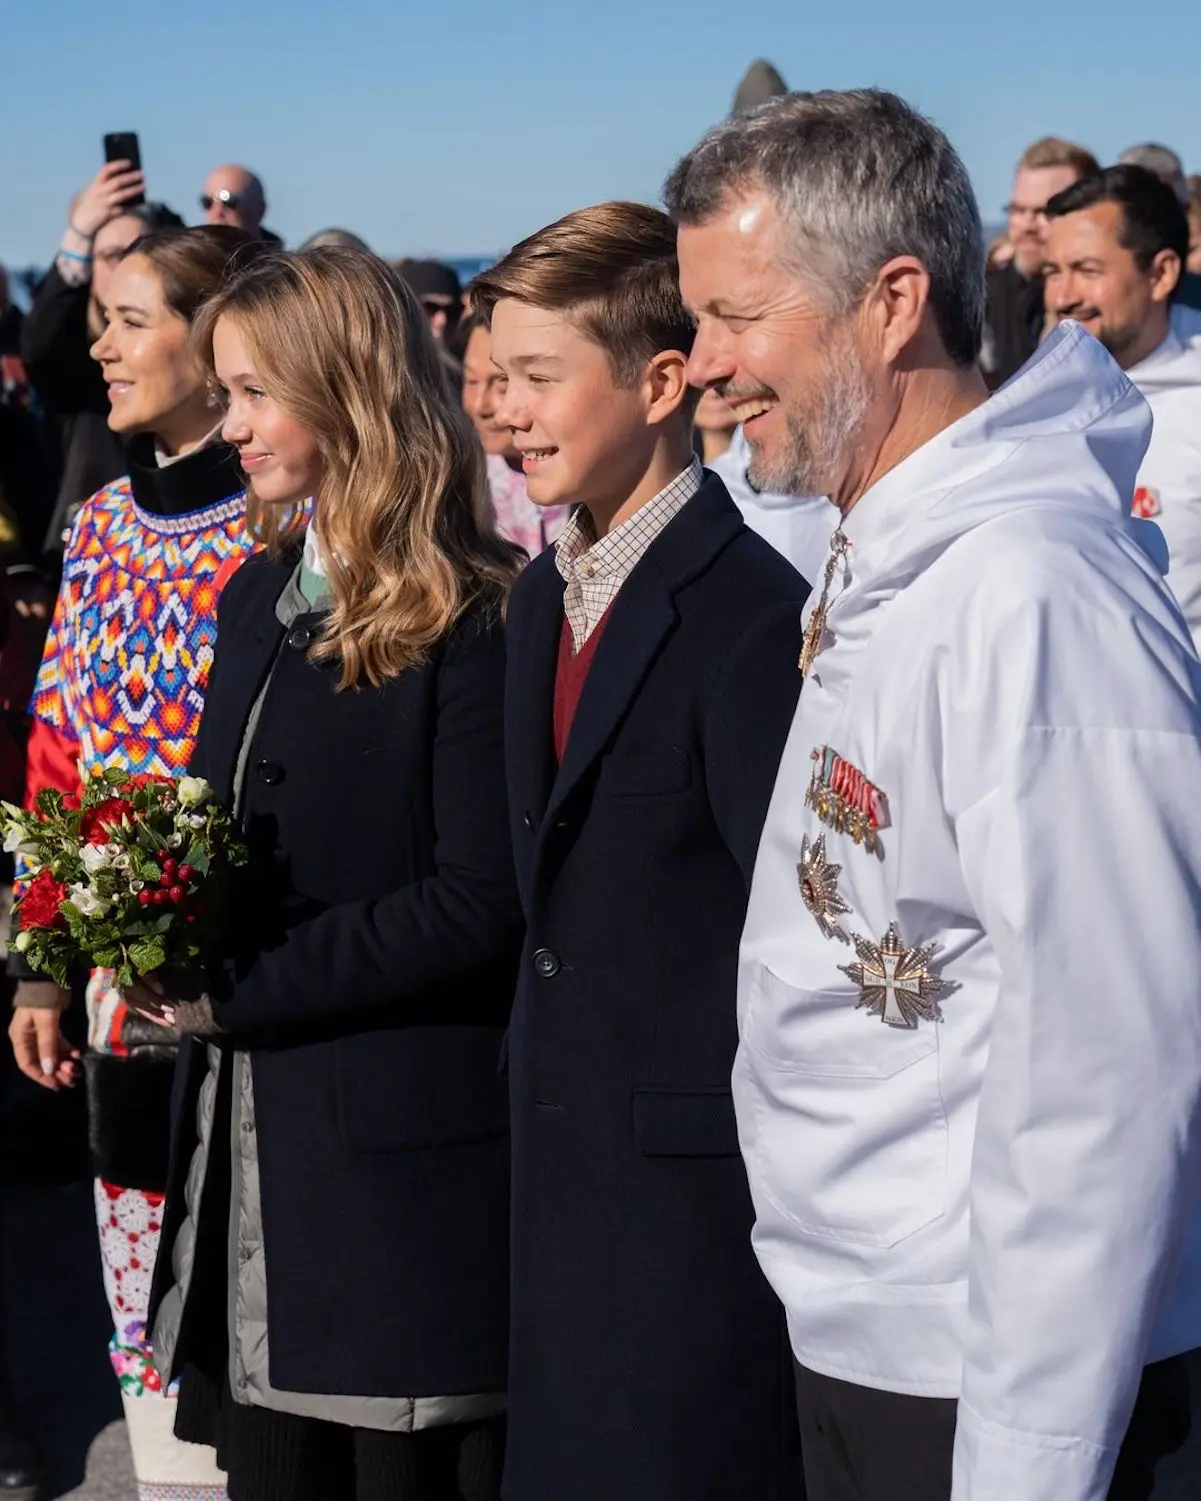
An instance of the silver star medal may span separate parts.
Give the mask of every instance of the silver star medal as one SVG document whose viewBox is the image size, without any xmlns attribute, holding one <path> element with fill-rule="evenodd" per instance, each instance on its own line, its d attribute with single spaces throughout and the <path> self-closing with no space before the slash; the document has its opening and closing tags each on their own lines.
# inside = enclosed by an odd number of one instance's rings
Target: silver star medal
<svg viewBox="0 0 1201 1501">
<path fill-rule="evenodd" d="M 851 911 L 851 907 L 838 891 L 837 886 L 842 867 L 827 861 L 823 834 L 811 844 L 807 835 L 802 838 L 801 857 L 797 872 L 802 900 L 826 939 L 834 938 L 846 944 L 850 940 L 837 921 L 838 917 Z"/>
<path fill-rule="evenodd" d="M 838 967 L 861 988 L 858 1008 L 866 1008 L 884 1023 L 897 1028 L 915 1029 L 921 1020 L 938 1022 L 942 1019 L 937 997 L 951 987 L 929 967 L 937 946 L 906 948 L 895 923 L 891 923 L 883 939 L 876 944 L 855 934 L 853 942 L 860 962 Z"/>
</svg>

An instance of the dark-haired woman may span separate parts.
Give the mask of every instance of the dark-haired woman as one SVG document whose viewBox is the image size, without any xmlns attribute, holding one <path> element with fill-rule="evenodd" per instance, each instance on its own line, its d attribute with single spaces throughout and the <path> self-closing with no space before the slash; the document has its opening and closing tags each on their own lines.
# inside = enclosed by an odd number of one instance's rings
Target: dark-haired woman
<svg viewBox="0 0 1201 1501">
<path fill-rule="evenodd" d="M 29 801 L 45 786 L 73 792 L 82 773 L 118 763 L 132 772 L 177 775 L 187 768 L 200 717 L 215 641 L 217 604 L 223 584 L 252 548 L 244 523 L 244 482 L 235 452 L 219 438 L 223 414 L 190 347 L 190 321 L 232 264 L 264 253 L 245 233 L 227 226 L 159 231 L 136 242 L 119 260 L 105 286 L 104 327 L 91 350 L 107 384 L 111 429 L 128 441 L 129 473 L 92 496 L 80 509 L 65 553 L 63 579 L 36 687 L 26 789 Z M 95 971 L 88 985 L 89 1091 L 102 1264 L 116 1330 L 110 1351 L 124 1400 L 142 1501 L 224 1495 L 212 1454 L 174 1439 L 174 1401 L 165 1401 L 147 1340 L 146 1317 L 166 1173 L 170 1059 L 161 1032 L 152 1033 L 159 1057 L 142 1051 L 149 1028 L 128 1014 L 107 972 Z M 69 994 L 27 977 L 18 985 L 11 1035 L 18 1064 L 25 1074 L 51 1090 L 74 1082 L 77 1066 L 58 1024 Z M 9 972 L 22 973 L 14 956 Z"/>
<path fill-rule="evenodd" d="M 59 565 L 72 518 L 84 499 L 126 472 L 127 467 L 119 433 L 107 426 L 108 402 L 104 380 L 88 351 L 102 328 L 102 311 L 113 274 L 123 252 L 139 237 L 162 229 L 183 227 L 183 220 L 164 204 L 139 202 L 144 186 L 142 173 L 127 162 L 108 163 L 71 201 L 64 233 L 52 267 L 38 289 L 22 330 L 22 353 L 28 376 L 44 410 L 57 427 L 61 461 L 57 498 L 44 544 L 46 567 L 53 573 Z M 26 539 L 31 556 L 43 545 L 42 537 Z"/>
</svg>

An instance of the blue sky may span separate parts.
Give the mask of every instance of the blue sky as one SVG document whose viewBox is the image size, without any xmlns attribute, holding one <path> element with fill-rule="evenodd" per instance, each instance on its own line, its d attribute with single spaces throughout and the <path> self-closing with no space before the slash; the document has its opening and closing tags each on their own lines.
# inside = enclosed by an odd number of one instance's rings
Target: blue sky
<svg viewBox="0 0 1201 1501">
<path fill-rule="evenodd" d="M 353 228 L 384 253 L 487 253 L 574 207 L 613 196 L 654 199 L 671 163 L 729 106 L 738 78 L 757 55 L 773 60 L 793 88 L 887 85 L 941 123 L 965 158 L 988 221 L 1007 197 L 1012 163 L 1028 140 L 1045 133 L 1068 134 L 1108 159 L 1137 139 L 1165 139 L 1201 171 L 1201 69 L 1191 0 L 1166 0 L 1144 11 L 1123 0 L 1014 0 L 988 8 L 973 0 L 873 0 L 805 6 L 794 0 L 510 0 L 489 4 L 474 0 L 250 0 L 212 5 L 140 0 L 0 0 L 0 96 L 5 126 L 0 152 L 0 258 L 12 266 L 47 259 L 57 241 L 70 192 L 95 173 L 107 130 L 137 129 L 152 191 L 192 219 L 205 170 L 222 160 L 244 160 L 266 179 L 272 225 L 291 243 L 328 224 Z"/>
</svg>

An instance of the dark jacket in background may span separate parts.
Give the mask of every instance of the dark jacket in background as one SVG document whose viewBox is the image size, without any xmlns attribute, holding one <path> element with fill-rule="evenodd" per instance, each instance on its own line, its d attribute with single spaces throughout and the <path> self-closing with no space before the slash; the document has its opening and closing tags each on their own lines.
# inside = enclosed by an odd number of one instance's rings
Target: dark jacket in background
<svg viewBox="0 0 1201 1501">
<path fill-rule="evenodd" d="M 747 529 L 720 480 L 711 475 L 651 545 L 611 606 L 559 767 L 554 766 L 551 713 L 565 591 L 551 551 L 536 558 L 518 582 L 510 605 L 506 756 L 518 878 L 529 925 L 510 1037 L 513 1156 L 513 1301 L 506 1501 L 777 1501 L 800 1494 L 790 1356 L 782 1311 L 751 1252 L 752 1211 L 729 1086 L 736 1043 L 736 960 L 756 848 L 798 692 L 799 615 L 809 588 L 782 556 Z"/>
<path fill-rule="evenodd" d="M 45 552 L 53 559 L 61 560 L 64 530 L 68 529 L 75 508 L 96 491 L 129 471 L 121 440 L 107 426 L 110 405 L 101 366 L 89 356 L 92 339 L 86 323 L 91 286 L 71 287 L 53 267 L 37 289 L 22 332 L 22 351 L 29 379 L 47 416 L 57 429 L 61 465 L 52 517 L 45 539 Z"/>
<path fill-rule="evenodd" d="M 36 562 L 40 555 L 50 515 L 54 478 L 39 413 L 21 352 L 24 315 L 12 304 L 0 313 L 0 501 L 5 515 L 0 520 L 0 550 L 6 563 Z"/>
<path fill-rule="evenodd" d="M 252 860 L 232 899 L 232 960 L 214 1007 L 229 1044 L 249 1051 L 254 1090 L 269 1317 L 270 1379 L 277 1389 L 308 1393 L 395 1397 L 503 1391 L 507 1340 L 507 1113 L 498 1055 L 511 1004 L 520 925 L 507 824 L 502 750 L 503 632 L 499 622 L 472 608 L 429 660 L 381 687 L 335 692 L 337 666 L 317 666 L 306 655 L 323 617 L 305 614 L 285 629 L 275 609 L 296 559 L 245 563 L 222 594 L 216 656 L 192 767 L 229 803 L 243 732 L 261 688 L 267 685 L 246 768 L 244 819 Z M 222 1380 L 227 1200 L 205 1189 L 197 1240 L 197 1268 L 180 1323 L 176 1358 Z M 205 1072 L 205 1046 L 193 1040 L 181 1049 L 170 1182 L 153 1309 L 171 1281 L 172 1247 L 184 1214 L 184 1182 L 195 1146 L 197 1093 Z"/>
<path fill-rule="evenodd" d="M 1020 369 L 1037 349 L 1042 335 L 1044 316 L 1044 298 L 1041 278 L 1026 279 L 1010 264 L 987 274 L 984 340 L 981 366 L 990 389 L 996 389 Z"/>
</svg>

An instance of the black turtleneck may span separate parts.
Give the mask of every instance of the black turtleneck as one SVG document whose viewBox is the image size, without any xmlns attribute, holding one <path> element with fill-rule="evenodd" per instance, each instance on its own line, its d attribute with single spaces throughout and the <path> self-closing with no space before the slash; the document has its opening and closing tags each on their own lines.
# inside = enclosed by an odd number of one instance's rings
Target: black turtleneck
<svg viewBox="0 0 1201 1501">
<path fill-rule="evenodd" d="M 153 437 L 140 434 L 127 445 L 130 484 L 134 500 L 143 511 L 160 516 L 179 516 L 211 508 L 243 491 L 246 484 L 233 446 L 222 442 L 208 444 L 162 468 L 156 463 Z"/>
</svg>

